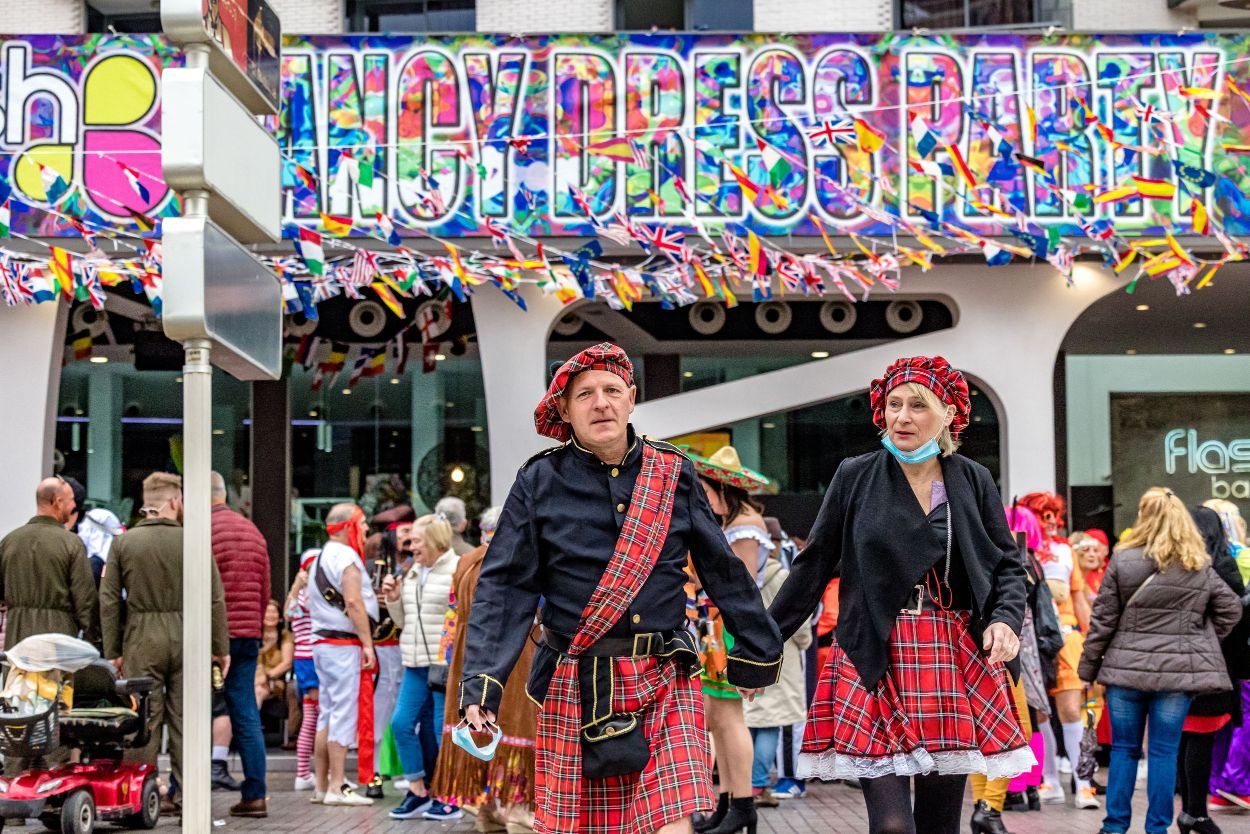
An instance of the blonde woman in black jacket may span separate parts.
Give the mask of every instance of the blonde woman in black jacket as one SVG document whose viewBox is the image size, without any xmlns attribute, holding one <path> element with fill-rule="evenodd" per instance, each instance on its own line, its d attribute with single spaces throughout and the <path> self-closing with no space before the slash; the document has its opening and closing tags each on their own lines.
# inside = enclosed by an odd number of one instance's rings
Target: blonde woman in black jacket
<svg viewBox="0 0 1250 834">
<path fill-rule="evenodd" d="M 1144 732 L 1149 723 L 1148 803 L 1145 824 L 1147 834 L 1165 834 L 1172 823 L 1178 745 L 1191 698 L 1196 694 L 1232 688 L 1218 640 L 1234 628 L 1241 615 L 1241 601 L 1212 568 L 1204 543 L 1184 503 L 1168 489 L 1156 487 L 1144 493 L 1131 534 L 1117 547 L 1095 602 L 1079 672 L 1082 681 L 1104 683 L 1112 732 L 1112 750 L 1102 834 L 1121 834 L 1130 828 L 1132 796 Z"/>
</svg>

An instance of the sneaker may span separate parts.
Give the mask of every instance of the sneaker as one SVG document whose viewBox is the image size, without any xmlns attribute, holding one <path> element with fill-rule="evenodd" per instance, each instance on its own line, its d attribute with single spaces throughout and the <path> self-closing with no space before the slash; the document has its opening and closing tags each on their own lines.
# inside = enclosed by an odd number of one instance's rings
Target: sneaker
<svg viewBox="0 0 1250 834">
<path fill-rule="evenodd" d="M 1222 810 L 1250 810 L 1250 795 L 1238 795 L 1222 790 L 1216 790 L 1217 796 L 1210 797 L 1209 804 L 1213 809 L 1218 806 Z"/>
<path fill-rule="evenodd" d="M 350 790 L 346 790 L 341 793 L 327 793 L 323 800 L 322 804 L 327 806 L 348 807 L 373 806 L 373 800 L 357 794 Z"/>
<path fill-rule="evenodd" d="M 1070 760 L 1066 757 L 1059 757 L 1057 763 L 1058 772 L 1062 774 L 1071 774 L 1073 770 Z"/>
<path fill-rule="evenodd" d="M 389 813 L 389 818 L 403 820 L 416 818 L 433 806 L 433 800 L 428 795 L 418 796 L 409 791 L 405 795 L 403 801 Z"/>
<path fill-rule="evenodd" d="M 1100 809 L 1100 804 L 1096 798 L 1095 792 L 1093 786 L 1081 786 L 1074 797 L 1075 807 L 1079 809 Z"/>
<path fill-rule="evenodd" d="M 1065 792 L 1061 786 L 1044 783 L 1038 787 L 1037 791 L 1040 801 L 1044 804 L 1063 804 L 1066 799 Z"/>
<path fill-rule="evenodd" d="M 425 811 L 422 815 L 425 820 L 440 821 L 454 821 L 462 818 L 463 814 L 462 810 L 456 806 L 441 802 L 436 802 L 430 809 Z"/>
<path fill-rule="evenodd" d="M 797 780 L 789 778 L 784 778 L 779 780 L 772 790 L 773 795 L 776 799 L 781 800 L 796 798 L 802 798 L 806 792 L 805 784 Z"/>
<path fill-rule="evenodd" d="M 323 804 L 326 794 L 314 788 L 313 794 L 310 800 L 310 804 L 318 805 Z"/>
<path fill-rule="evenodd" d="M 315 778 L 311 775 L 307 777 L 296 776 L 294 780 L 293 790 L 298 791 L 315 790 Z"/>
</svg>

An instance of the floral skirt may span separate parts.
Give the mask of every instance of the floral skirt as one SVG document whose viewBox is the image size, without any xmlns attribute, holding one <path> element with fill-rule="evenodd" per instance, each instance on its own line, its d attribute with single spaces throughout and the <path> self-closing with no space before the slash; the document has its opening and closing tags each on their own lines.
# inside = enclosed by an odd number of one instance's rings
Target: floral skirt
<svg viewBox="0 0 1250 834">
<path fill-rule="evenodd" d="M 970 614 L 965 611 L 931 611 L 918 614 L 900 613 L 889 642 L 890 665 L 883 679 L 870 691 L 864 685 L 849 658 L 835 641 L 828 665 L 823 670 L 810 711 L 799 763 L 799 776 L 829 780 L 899 775 L 983 773 L 992 778 L 1016 776 L 1032 767 L 1036 761 L 1021 730 L 1008 673 L 1004 664 L 991 665 L 978 649 L 969 630 Z"/>
</svg>

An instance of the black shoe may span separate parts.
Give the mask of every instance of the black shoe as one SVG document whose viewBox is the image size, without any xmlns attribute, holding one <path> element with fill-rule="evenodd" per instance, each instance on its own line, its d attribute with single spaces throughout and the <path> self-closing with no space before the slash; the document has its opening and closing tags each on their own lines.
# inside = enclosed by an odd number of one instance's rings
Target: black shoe
<svg viewBox="0 0 1250 834">
<path fill-rule="evenodd" d="M 1008 812 L 1022 812 L 1028 810 L 1028 804 L 1024 792 L 1008 792 L 1005 797 L 1004 810 Z"/>
<path fill-rule="evenodd" d="M 1096 796 L 1102 796 L 1106 794 L 1106 786 L 1100 783 L 1095 779 L 1091 779 L 1090 783 L 1094 790 Z"/>
<path fill-rule="evenodd" d="M 970 820 L 971 834 L 1010 834 L 1002 821 L 1002 812 L 992 808 L 982 799 L 976 803 L 973 814 Z"/>
<path fill-rule="evenodd" d="M 1201 817 L 1197 818 L 1182 812 L 1177 818 L 1177 826 L 1182 834 L 1190 834 L 1194 831 L 1198 834 L 1222 834 L 1221 829 L 1210 817 Z"/>
<path fill-rule="evenodd" d="M 757 822 L 757 812 L 753 797 L 734 797 L 730 800 L 729 809 L 725 816 L 715 828 L 708 829 L 706 834 L 738 834 L 744 830 L 747 834 L 756 834 Z"/>
<path fill-rule="evenodd" d="M 1041 801 L 1036 786 L 1029 786 L 1025 792 L 1028 811 L 1041 811 Z"/>
<path fill-rule="evenodd" d="M 239 791 L 241 787 L 241 783 L 231 777 L 228 768 L 227 762 L 222 760 L 213 760 L 211 763 L 211 782 L 213 790 Z"/>
<path fill-rule="evenodd" d="M 693 819 L 693 829 L 696 834 L 701 834 L 714 828 L 723 820 L 728 811 L 730 799 L 728 792 L 719 794 L 716 810 L 710 815 L 696 814 Z"/>
<path fill-rule="evenodd" d="M 365 793 L 366 797 L 373 799 L 380 799 L 384 797 L 383 788 L 383 782 L 380 776 L 375 775 L 368 785 Z"/>
</svg>

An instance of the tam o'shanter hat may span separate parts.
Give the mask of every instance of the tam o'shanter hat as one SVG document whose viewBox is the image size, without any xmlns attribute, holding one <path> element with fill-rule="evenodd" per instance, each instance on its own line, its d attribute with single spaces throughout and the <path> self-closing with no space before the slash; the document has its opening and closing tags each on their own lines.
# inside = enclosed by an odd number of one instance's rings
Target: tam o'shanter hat
<svg viewBox="0 0 1250 834">
<path fill-rule="evenodd" d="M 558 403 L 572 378 L 577 374 L 587 370 L 604 370 L 620 376 L 627 386 L 634 386 L 633 366 L 624 350 L 613 344 L 604 342 L 582 351 L 565 362 L 555 374 L 547 392 L 536 408 L 534 414 L 535 427 L 538 434 L 564 442 L 572 438 L 572 427 L 559 416 Z"/>
<path fill-rule="evenodd" d="M 880 429 L 885 430 L 884 406 L 888 393 L 904 383 L 911 382 L 917 383 L 929 389 L 944 403 L 955 408 L 955 414 L 950 430 L 955 440 L 970 423 L 971 407 L 968 384 L 963 374 L 953 368 L 943 356 L 928 357 L 920 356 L 897 359 L 886 371 L 883 377 L 873 380 L 870 386 L 870 397 L 874 424 Z"/>
<path fill-rule="evenodd" d="M 698 475 L 707 479 L 739 488 L 749 493 L 759 492 L 770 485 L 769 479 L 764 475 L 744 466 L 736 450 L 731 446 L 724 446 L 708 458 L 690 454 Z"/>
</svg>

